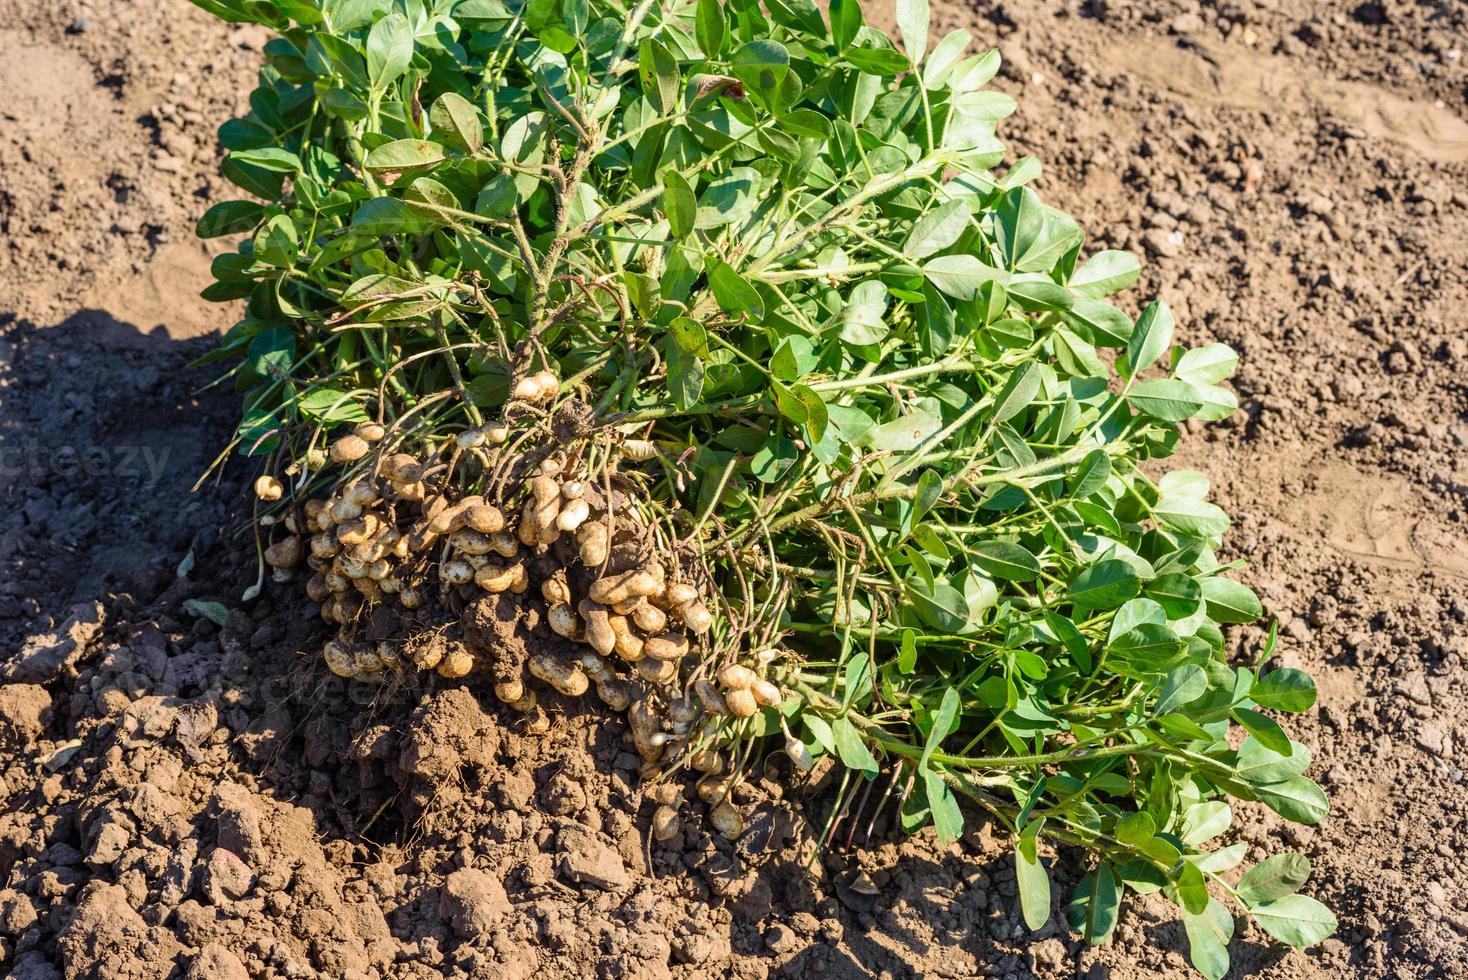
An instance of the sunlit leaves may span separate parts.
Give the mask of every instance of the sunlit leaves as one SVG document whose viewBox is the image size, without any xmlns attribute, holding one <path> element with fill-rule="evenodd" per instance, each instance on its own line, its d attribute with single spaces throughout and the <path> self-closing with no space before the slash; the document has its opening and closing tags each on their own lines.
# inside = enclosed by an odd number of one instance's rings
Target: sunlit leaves
<svg viewBox="0 0 1468 980">
<path fill-rule="evenodd" d="M 1210 899 L 1202 913 L 1194 913 L 1184 909 L 1182 917 L 1189 944 L 1189 956 L 1194 967 L 1208 980 L 1221 980 L 1227 974 L 1229 966 L 1228 944 L 1232 938 L 1235 926 L 1233 918 L 1223 904 L 1215 899 Z"/>
<path fill-rule="evenodd" d="M 720 307 L 730 314 L 747 316 L 757 320 L 764 315 L 763 302 L 758 292 L 748 280 L 722 260 L 711 258 L 707 264 L 710 288 Z"/>
<path fill-rule="evenodd" d="M 1255 905 L 1250 910 L 1251 916 L 1258 925 L 1275 938 L 1291 946 L 1302 948 L 1319 942 L 1331 935 L 1338 926 L 1336 918 L 1327 908 L 1315 899 L 1300 894 L 1292 894 L 1281 898 Z"/>
<path fill-rule="evenodd" d="M 1280 668 L 1258 677 L 1250 691 L 1250 697 L 1261 706 L 1288 712 L 1305 712 L 1314 705 L 1317 693 L 1313 679 L 1304 671 L 1294 668 Z"/>
<path fill-rule="evenodd" d="M 1016 877 L 1025 922 L 1038 928 L 1052 909 L 1047 854 L 1087 853 L 1065 920 L 1091 943 L 1111 936 L 1125 894 L 1158 894 L 1181 907 L 1195 965 L 1211 976 L 1225 972 L 1232 925 L 1217 876 L 1245 860 L 1245 847 L 1226 839 L 1233 796 L 1261 802 L 1292 821 L 1318 822 L 1328 805 L 1277 714 L 1312 708 L 1315 684 L 1300 670 L 1237 663 L 1223 628 L 1264 614 L 1245 573 L 1219 563 L 1229 520 L 1199 473 L 1162 471 L 1186 421 L 1222 419 L 1238 406 L 1225 384 L 1239 360 L 1224 344 L 1176 345 L 1207 325 L 1178 325 L 1166 304 L 1115 295 L 1137 281 L 1140 263 L 1127 251 L 1088 251 L 1077 221 L 1047 204 L 1034 157 L 1009 158 L 996 126 L 1017 107 L 1012 95 L 986 88 L 1001 62 L 963 30 L 934 38 L 925 0 L 899 0 L 894 9 L 900 44 L 867 25 L 853 0 L 622 6 L 591 0 L 465 0 L 418 11 L 414 3 L 204 0 L 205 5 L 296 19 L 241 118 L 221 127 L 225 176 L 253 198 L 211 208 L 200 233 L 248 237 L 216 262 L 209 299 L 247 301 L 248 315 L 223 342 L 245 405 L 241 451 L 295 450 L 304 427 L 423 408 L 407 431 L 447 435 L 464 423 L 451 368 L 461 370 L 468 403 L 497 414 L 520 351 L 560 374 L 608 443 L 568 459 L 615 460 L 618 439 L 652 439 L 656 457 L 619 459 L 624 490 L 657 524 L 705 559 L 730 615 L 749 622 L 717 640 L 742 661 L 770 650 L 783 707 L 719 729 L 733 743 L 788 727 L 805 750 L 840 762 L 843 780 L 898 787 L 902 825 L 959 837 L 966 795 L 1017 828 Z M 1243 871 L 1237 896 L 1283 942 L 1313 942 L 1334 922 L 1298 892 L 1308 867 L 1284 857 Z"/>
<path fill-rule="evenodd" d="M 923 265 L 923 274 L 942 292 L 957 299 L 965 301 L 973 300 L 984 283 L 1001 278 L 1001 271 L 984 265 L 975 255 L 939 255 Z"/>
<path fill-rule="evenodd" d="M 930 16 L 929 0 L 896 0 L 896 21 L 905 48 L 913 64 L 919 64 L 926 53 Z"/>
<path fill-rule="evenodd" d="M 446 158 L 445 148 L 440 143 L 416 139 L 402 139 L 383 144 L 369 153 L 366 159 L 367 169 L 377 171 L 404 171 L 432 166 Z"/>
<path fill-rule="evenodd" d="M 716 57 L 722 53 L 727 35 L 727 25 L 723 10 L 723 3 L 718 0 L 698 0 L 695 17 L 695 35 L 700 48 L 707 57 Z"/>
<path fill-rule="evenodd" d="M 287 268 L 294 264 L 298 253 L 298 236 L 292 221 L 286 215 L 278 215 L 265 224 L 255 236 L 253 244 L 255 255 L 261 261 L 273 266 Z"/>
<path fill-rule="evenodd" d="M 368 34 L 365 52 L 369 86 L 373 92 L 380 93 L 405 72 L 412 58 L 414 46 L 413 30 L 407 18 L 402 14 L 395 11 L 374 22 Z"/>
<path fill-rule="evenodd" d="M 1089 258 L 1078 268 L 1069 280 L 1070 288 L 1081 296 L 1094 299 L 1100 299 L 1113 294 L 1132 285 L 1139 276 L 1140 266 L 1134 253 L 1122 251 L 1108 250 L 1099 252 Z"/>
<path fill-rule="evenodd" d="M 476 109 L 467 99 L 455 92 L 447 92 L 435 101 L 430 111 L 430 121 L 438 138 L 449 145 L 472 153 L 480 149 L 484 141 L 483 127 Z"/>
<path fill-rule="evenodd" d="M 1026 924 L 1031 930 L 1038 930 L 1049 920 L 1051 909 L 1051 885 L 1048 873 L 1041 862 L 1038 850 L 1038 835 L 1042 825 L 1042 821 L 1035 821 L 1028 825 L 1015 839 L 1015 857 L 1016 877 L 1020 895 L 1021 910 Z"/>
<path fill-rule="evenodd" d="M 1127 348 L 1128 364 L 1133 374 L 1155 362 L 1171 343 L 1174 327 L 1174 317 L 1164 301 L 1155 301 L 1147 306 L 1138 318 Z M 1173 422 L 1178 419 L 1165 419 Z"/>
<path fill-rule="evenodd" d="M 681 239 L 692 233 L 697 221 L 697 200 L 689 183 L 677 170 L 668 170 L 663 175 L 663 207 L 673 237 Z"/>
<path fill-rule="evenodd" d="M 920 260 L 945 249 L 954 244 L 968 226 L 969 209 L 966 202 L 956 199 L 945 202 L 921 217 L 914 223 L 902 250 L 907 255 L 915 260 Z"/>
<path fill-rule="evenodd" d="M 1291 852 L 1268 858 L 1246 872 L 1235 887 L 1235 891 L 1241 901 L 1250 906 L 1279 899 L 1297 892 L 1309 878 L 1311 867 L 1309 860 L 1302 854 Z"/>
</svg>

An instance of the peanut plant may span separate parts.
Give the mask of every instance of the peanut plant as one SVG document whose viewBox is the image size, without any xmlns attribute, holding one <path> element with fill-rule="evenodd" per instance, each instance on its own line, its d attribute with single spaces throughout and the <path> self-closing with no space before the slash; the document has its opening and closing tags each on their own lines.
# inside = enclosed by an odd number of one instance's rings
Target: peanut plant
<svg viewBox="0 0 1468 980">
<path fill-rule="evenodd" d="M 901 45 L 865 24 L 857 3 L 570 0 L 193 0 L 220 17 L 275 29 L 248 113 L 221 126 L 224 175 L 250 196 L 211 207 L 199 233 L 245 238 L 216 261 L 208 298 L 246 306 L 217 351 L 245 406 L 233 448 L 257 461 L 261 556 L 282 582 L 299 578 L 337 634 L 322 653 L 331 672 L 372 684 L 425 675 L 486 680 L 533 730 L 549 723 L 536 689 L 597 696 L 627 716 L 650 782 L 691 771 L 717 831 L 740 835 L 739 781 L 767 751 L 784 752 L 792 774 L 835 764 L 841 789 L 823 837 L 882 815 L 956 840 L 977 810 L 1012 834 L 1023 919 L 1037 929 L 1051 916 L 1050 848 L 1079 849 L 1089 863 L 1063 914 L 1091 944 L 1109 940 L 1125 894 L 1160 893 L 1178 907 L 1198 970 L 1222 977 L 1237 907 L 1280 942 L 1304 948 L 1335 930 L 1329 910 L 1299 892 L 1311 869 L 1304 855 L 1278 854 L 1237 875 L 1246 847 L 1218 844 L 1235 817 L 1228 801 L 1257 801 L 1291 822 L 1317 823 L 1328 803 L 1275 714 L 1310 709 L 1316 688 L 1303 671 L 1270 667 L 1274 633 L 1251 664 L 1230 663 L 1222 627 L 1260 619 L 1260 601 L 1215 554 L 1229 523 L 1201 474 L 1143 465 L 1173 453 L 1183 421 L 1227 418 L 1236 356 L 1225 345 L 1177 346 L 1169 307 L 1152 301 L 1134 317 L 1109 300 L 1139 277 L 1132 254 L 1087 248 L 1083 229 L 1036 194 L 1037 161 L 1007 158 L 995 128 L 1016 102 L 989 87 L 1000 60 L 960 30 L 929 44 L 926 0 L 898 0 Z M 513 621 L 546 637 L 537 651 L 515 650 L 494 628 Z M 676 833 L 682 794 L 664 791 L 654 833 Z"/>
</svg>

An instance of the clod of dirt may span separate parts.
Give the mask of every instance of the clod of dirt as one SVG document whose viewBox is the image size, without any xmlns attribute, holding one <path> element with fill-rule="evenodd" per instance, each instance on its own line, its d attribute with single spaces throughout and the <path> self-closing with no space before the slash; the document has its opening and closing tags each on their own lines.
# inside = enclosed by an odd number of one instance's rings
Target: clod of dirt
<svg viewBox="0 0 1468 980">
<path fill-rule="evenodd" d="M 560 832 L 557 843 L 560 854 L 560 873 L 571 883 L 588 885 L 608 891 L 618 891 L 626 888 L 630 882 L 627 868 L 611 842 L 581 827 L 569 825 Z"/>
<path fill-rule="evenodd" d="M 98 635 L 102 628 L 103 611 L 100 603 L 93 601 L 73 606 L 64 624 L 57 630 L 32 636 L 0 671 L 0 680 L 15 683 L 45 683 L 59 676 L 78 661 L 85 652 L 89 643 Z"/>
<path fill-rule="evenodd" d="M 184 980 L 250 980 L 250 974 L 238 957 L 223 946 L 212 943 L 202 947 L 198 954 L 191 960 L 184 974 Z"/>
<path fill-rule="evenodd" d="M 127 891 L 123 886 L 96 881 L 84 888 L 71 922 L 59 933 L 57 942 L 74 976 L 139 977 L 146 975 L 138 969 L 146 964 L 167 963 L 184 950 L 170 929 L 159 926 L 151 926 L 132 908 Z"/>
<path fill-rule="evenodd" d="M 37 737 L 44 731 L 51 717 L 52 699 L 44 687 L 32 684 L 9 684 L 0 687 L 0 743 L 8 742 L 22 750 L 29 748 Z"/>
<path fill-rule="evenodd" d="M 497 926 L 512 907 L 505 889 L 499 878 L 489 872 L 474 868 L 462 868 L 450 873 L 443 886 L 439 913 L 460 938 L 469 939 L 492 936 Z"/>
<path fill-rule="evenodd" d="M 487 767 L 493 760 L 498 744 L 498 722 L 483 711 L 474 695 L 464 688 L 453 688 L 430 694 L 414 713 L 399 762 L 404 771 L 419 776 L 433 784 L 456 776 L 463 767 Z"/>
</svg>

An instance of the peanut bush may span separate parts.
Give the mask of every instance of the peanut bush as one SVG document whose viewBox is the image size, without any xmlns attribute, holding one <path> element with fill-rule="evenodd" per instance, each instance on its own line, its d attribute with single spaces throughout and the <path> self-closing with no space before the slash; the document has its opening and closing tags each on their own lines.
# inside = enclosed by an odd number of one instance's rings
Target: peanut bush
<svg viewBox="0 0 1468 980">
<path fill-rule="evenodd" d="M 1215 554 L 1229 521 L 1198 472 L 1157 473 L 1186 420 L 1229 416 L 1235 354 L 1223 345 L 1175 346 L 1173 314 L 1158 300 L 1132 315 L 1108 300 L 1139 276 L 1132 254 L 1087 248 L 1082 228 L 1035 193 L 1036 160 L 1006 160 L 995 129 L 1016 102 L 989 87 L 1000 60 L 960 30 L 929 44 L 926 2 L 898 2 L 901 45 L 866 25 L 857 3 L 583 0 L 193 0 L 221 17 L 275 29 L 248 114 L 222 125 L 223 174 L 249 197 L 216 205 L 200 221 L 203 236 L 246 236 L 215 263 L 209 299 L 246 302 L 217 353 L 245 404 L 234 447 L 259 463 L 257 530 L 276 579 L 300 579 L 338 634 L 322 653 L 333 673 L 373 683 L 410 676 L 481 677 L 535 729 L 548 723 L 536 689 L 597 696 L 628 719 L 650 781 L 691 769 L 716 829 L 739 835 L 738 782 L 767 751 L 784 752 L 791 773 L 837 764 L 841 791 L 822 837 L 882 814 L 955 840 L 977 810 L 1012 833 L 1023 918 L 1036 929 L 1051 915 L 1051 849 L 1089 862 L 1064 916 L 1092 944 L 1108 941 L 1126 893 L 1161 893 L 1179 908 L 1198 970 L 1222 977 L 1237 906 L 1278 940 L 1303 948 L 1336 928 L 1328 909 L 1298 892 L 1311 870 L 1302 854 L 1277 854 L 1237 876 L 1245 845 L 1218 846 L 1239 799 L 1313 825 L 1328 804 L 1274 713 L 1309 710 L 1315 686 L 1303 671 L 1269 667 L 1274 635 L 1250 665 L 1229 663 L 1222 627 L 1261 618 L 1261 603 Z M 486 627 L 512 613 L 551 641 L 526 657 L 507 656 Z M 676 833 L 681 794 L 664 791 L 654 832 Z"/>
</svg>

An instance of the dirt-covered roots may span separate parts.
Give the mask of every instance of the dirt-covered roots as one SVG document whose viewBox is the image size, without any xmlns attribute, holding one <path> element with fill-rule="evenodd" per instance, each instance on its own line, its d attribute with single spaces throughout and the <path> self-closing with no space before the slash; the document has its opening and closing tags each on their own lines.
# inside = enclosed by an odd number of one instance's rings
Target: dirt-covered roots
<svg viewBox="0 0 1468 980">
<path fill-rule="evenodd" d="M 576 698 L 592 691 L 610 709 L 628 714 L 631 738 L 648 777 L 683 759 L 704 775 L 699 793 L 714 809 L 716 828 L 735 837 L 743 823 L 727 798 L 735 780 L 722 771 L 720 722 L 748 719 L 781 701 L 780 688 L 756 667 L 715 662 L 715 611 L 707 570 L 693 550 L 679 545 L 632 474 L 619 471 L 618 460 L 638 447 L 598 452 L 587 438 L 567 440 L 497 422 L 462 429 L 415 454 L 386 444 L 384 426 L 366 422 L 331 442 L 326 456 L 342 467 L 336 482 L 295 504 L 276 477 L 265 474 L 255 484 L 261 502 L 285 504 L 260 522 L 276 534 L 263 551 L 278 580 L 291 580 L 304 565 L 307 593 L 338 633 L 321 651 L 326 668 L 340 677 L 374 683 L 401 683 L 416 672 L 487 682 L 498 699 L 523 714 L 524 730 L 540 733 L 550 726 L 536 688 Z M 543 375 L 533 375 L 515 388 L 542 384 Z"/>
</svg>

